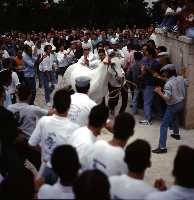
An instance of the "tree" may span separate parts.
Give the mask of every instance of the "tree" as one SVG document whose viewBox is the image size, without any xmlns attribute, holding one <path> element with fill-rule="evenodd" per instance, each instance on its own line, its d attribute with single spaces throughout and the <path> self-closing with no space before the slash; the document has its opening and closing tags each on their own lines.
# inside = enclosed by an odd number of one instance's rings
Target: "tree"
<svg viewBox="0 0 194 200">
<path fill-rule="evenodd" d="M 86 26 L 122 26 L 126 24 L 132 25 L 135 24 L 140 25 L 149 23 L 149 18 L 146 6 L 147 6 L 144 0 L 97 0 L 61 0 L 57 3 L 54 2 L 54 0 L 2 0 L 0 3 L 0 9 L 2 8 L 3 12 L 0 12 L 1 19 L 6 18 L 6 20 L 0 22 L 0 25 L 6 29 L 11 29 L 11 28 L 27 30 L 38 29 L 42 29 L 50 27 L 59 27 Z"/>
</svg>

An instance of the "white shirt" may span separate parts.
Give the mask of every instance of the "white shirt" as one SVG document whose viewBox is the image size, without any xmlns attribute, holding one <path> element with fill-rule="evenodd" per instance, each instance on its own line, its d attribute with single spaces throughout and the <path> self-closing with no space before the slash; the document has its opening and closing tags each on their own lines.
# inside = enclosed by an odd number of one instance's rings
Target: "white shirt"
<svg viewBox="0 0 194 200">
<path fill-rule="evenodd" d="M 82 169 L 86 169 L 88 165 L 88 161 L 90 154 L 92 146 L 95 143 L 96 139 L 96 138 L 90 129 L 87 129 L 89 128 L 85 126 L 80 128 L 75 131 L 69 140 L 69 144 L 75 147 L 77 151 L 81 165 L 82 165 Z"/>
<path fill-rule="evenodd" d="M 12 79 L 11 83 L 9 87 L 9 91 L 11 95 L 12 94 L 16 92 L 17 87 L 20 83 L 18 76 L 16 72 L 12 72 Z"/>
<path fill-rule="evenodd" d="M 44 60 L 40 63 L 39 68 L 39 70 L 42 72 L 48 71 L 52 71 L 53 66 L 55 59 L 55 58 L 54 54 L 50 54 L 50 55 L 43 59 Z"/>
<path fill-rule="evenodd" d="M 3 52 L 3 56 L 2 57 L 6 59 L 10 57 L 10 56 L 7 50 L 4 50 Z"/>
<path fill-rule="evenodd" d="M 31 49 L 34 45 L 33 41 L 29 40 L 31 41 L 27 40 L 24 42 L 24 45 L 27 45 L 31 47 Z"/>
<path fill-rule="evenodd" d="M 22 131 L 24 133 L 29 137 L 31 136 L 36 126 L 37 121 L 43 116 L 47 115 L 48 113 L 48 111 L 37 106 L 26 104 L 28 103 L 15 103 L 17 104 L 13 104 L 9 106 L 8 105 L 8 110 L 10 110 L 15 115 L 18 125 L 18 126 Z"/>
<path fill-rule="evenodd" d="M 172 8 L 168 7 L 165 13 L 165 15 L 170 15 L 175 14 L 175 12 Z"/>
<path fill-rule="evenodd" d="M 62 53 L 60 50 L 57 54 L 57 60 L 59 65 L 59 69 L 61 67 L 65 67 L 69 64 L 67 55 L 66 56 L 63 54 L 67 54 L 67 50 L 66 52 L 65 49 Z"/>
<path fill-rule="evenodd" d="M 51 167 L 50 160 L 53 150 L 58 146 L 62 145 L 67 144 L 70 137 L 75 130 L 79 127 L 78 125 L 73 123 L 66 118 L 55 115 L 51 116 L 46 116 L 41 118 L 38 123 L 29 140 L 29 145 L 34 146 L 40 145 L 42 153 L 41 152 L 42 158 L 45 162 L 48 162 L 48 166 Z"/>
<path fill-rule="evenodd" d="M 102 140 L 99 140 L 94 144 L 92 148 L 90 157 L 89 162 L 89 169 L 96 169 L 100 170 L 106 174 L 108 176 L 119 175 L 126 174 L 128 173 L 128 169 L 126 164 L 124 162 L 124 150 L 120 147 L 115 147 L 111 145 L 107 142 Z"/>
<path fill-rule="evenodd" d="M 91 110 L 97 104 L 92 100 L 91 100 L 87 94 L 78 93 L 74 93 L 76 94 L 71 95 L 71 104 L 70 109 L 68 113 L 68 117 L 71 121 L 80 125 L 81 127 L 89 125 L 88 124 L 88 120 L 89 114 Z"/>
<path fill-rule="evenodd" d="M 83 41 L 82 44 L 82 48 L 89 47 L 91 52 L 93 52 L 93 46 L 90 38 L 88 41 Z"/>
<path fill-rule="evenodd" d="M 32 49 L 34 58 L 37 60 L 38 57 L 44 53 L 44 52 L 41 47 L 40 49 L 35 46 L 33 46 Z"/>
<path fill-rule="evenodd" d="M 162 192 L 155 192 L 148 195 L 146 199 L 149 200 L 194 200 L 194 189 L 187 188 L 176 185 L 172 186 L 169 190 Z"/>
<path fill-rule="evenodd" d="M 73 199 L 75 198 L 74 195 L 72 188 L 73 187 L 66 187 L 62 185 L 58 182 L 56 184 L 52 185 L 44 184 L 40 189 L 38 193 L 38 199 Z"/>
<path fill-rule="evenodd" d="M 146 196 L 151 193 L 156 191 L 156 189 L 146 183 L 142 180 L 135 179 L 130 177 L 126 175 L 122 175 L 120 176 L 114 176 L 109 179 L 111 187 L 111 195 L 112 199 L 133 199 L 131 200 L 138 199 L 145 199 Z"/>
<path fill-rule="evenodd" d="M 87 67 L 92 68 L 96 68 L 94 67 L 96 64 L 92 62 L 96 62 L 96 60 L 97 60 L 95 56 L 91 51 L 87 57 L 88 61 L 89 59 L 89 66 Z M 79 64 L 84 65 L 85 65 L 85 58 L 83 55 L 78 61 Z"/>
</svg>

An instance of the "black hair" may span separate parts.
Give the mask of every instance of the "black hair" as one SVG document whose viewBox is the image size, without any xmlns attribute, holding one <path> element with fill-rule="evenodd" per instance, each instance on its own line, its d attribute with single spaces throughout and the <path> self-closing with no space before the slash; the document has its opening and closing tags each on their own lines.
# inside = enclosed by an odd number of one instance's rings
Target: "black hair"
<svg viewBox="0 0 194 200">
<path fill-rule="evenodd" d="M 89 119 L 89 125 L 96 128 L 102 127 L 106 122 L 109 115 L 109 111 L 108 107 L 107 107 L 103 105 L 98 105 L 94 107 L 93 107 L 91 111 L 90 110 Z"/>
<path fill-rule="evenodd" d="M 130 114 L 125 112 L 126 113 L 122 113 L 118 115 L 115 119 L 114 126 L 113 125 L 113 130 L 114 138 L 122 140 L 128 140 L 129 138 L 129 137 L 133 136 L 134 133 L 135 121 L 134 117 Z"/>
<path fill-rule="evenodd" d="M 23 51 L 27 53 L 28 49 L 31 48 L 29 45 L 24 45 L 23 49 L 25 50 Z"/>
<path fill-rule="evenodd" d="M 3 97 L 5 94 L 5 90 L 3 86 L 4 85 L 0 85 L 0 97 Z"/>
<path fill-rule="evenodd" d="M 143 56 L 141 52 L 137 51 L 138 52 L 134 52 L 134 57 L 135 61 L 139 61 L 142 60 Z"/>
<path fill-rule="evenodd" d="M 67 112 L 69 110 L 71 102 L 70 92 L 65 89 L 61 89 L 57 91 L 56 92 L 54 95 L 53 100 L 53 104 L 54 108 L 58 111 L 57 112 L 61 114 Z"/>
<path fill-rule="evenodd" d="M 155 58 L 157 54 L 155 49 L 151 47 L 148 46 L 147 50 L 148 54 L 154 58 Z"/>
<path fill-rule="evenodd" d="M 139 139 L 128 145 L 125 151 L 125 156 L 124 160 L 128 167 L 129 171 L 138 173 L 141 172 L 146 171 L 144 170 L 150 166 L 151 148 L 148 142 L 144 140 Z"/>
<path fill-rule="evenodd" d="M 147 41 L 147 45 L 150 46 L 149 43 L 151 43 L 152 47 L 150 48 L 156 48 L 156 46 L 155 41 L 150 39 L 150 40 Z"/>
<path fill-rule="evenodd" d="M 52 46 L 51 45 L 46 45 L 44 48 L 44 52 L 47 52 L 50 46 L 52 49 Z"/>
<path fill-rule="evenodd" d="M 83 87 L 79 87 L 79 86 L 75 84 L 76 90 L 79 94 L 80 93 L 87 94 L 90 88 L 90 82 L 87 86 Z"/>
<path fill-rule="evenodd" d="M 24 101 L 28 100 L 28 99 L 32 93 L 32 91 L 30 87 L 25 85 L 20 85 L 18 88 L 17 93 L 20 101 Z"/>
<path fill-rule="evenodd" d="M 100 53 L 104 53 L 105 55 L 105 50 L 103 49 L 99 49 L 98 51 L 98 55 Z"/>
<path fill-rule="evenodd" d="M 69 145 L 63 145 L 56 148 L 55 149 L 52 155 L 51 159 L 51 163 L 54 171 L 59 177 L 62 184 L 65 185 L 72 184 L 75 180 L 77 178 L 78 172 L 81 166 L 79 160 L 78 155 L 75 148 Z"/>
<path fill-rule="evenodd" d="M 14 60 L 10 58 L 6 58 L 5 60 L 4 58 L 2 63 L 4 68 L 12 70 L 14 70 L 15 65 L 15 61 Z"/>
<path fill-rule="evenodd" d="M 90 170 L 82 173 L 74 184 L 73 189 L 73 190 L 75 194 L 75 198 L 78 200 L 85 200 L 89 199 L 96 200 L 110 200 L 110 184 L 106 175 L 101 172 L 102 171 L 96 170 Z"/>
<path fill-rule="evenodd" d="M 5 69 L 1 71 L 0 74 L 0 85 L 7 86 L 11 84 L 12 76 L 12 71 L 8 69 Z"/>
<path fill-rule="evenodd" d="M 184 187 L 190 188 L 194 188 L 194 149 L 190 147 L 186 146 L 182 145 L 184 146 L 180 146 L 177 152 L 177 154 L 175 158 L 174 163 L 173 175 L 175 178 L 177 184 Z"/>
<path fill-rule="evenodd" d="M 169 70 L 165 70 L 161 73 L 164 74 L 169 78 L 171 78 L 173 76 L 177 77 L 177 73 L 176 69 L 172 69 L 174 70 L 170 69 L 172 70 L 167 69 Z"/>
<path fill-rule="evenodd" d="M 161 52 L 167 52 L 167 47 L 163 46 L 158 46 L 158 48 L 157 49 Z"/>
<path fill-rule="evenodd" d="M 25 168 L 20 169 L 22 170 L 16 170 L 16 172 L 14 173 L 8 174 L 8 177 L 3 180 L 0 187 L 1 195 L 2 199 L 20 199 L 24 200 L 29 199 L 34 199 L 35 190 L 34 179 L 32 172 Z"/>
</svg>

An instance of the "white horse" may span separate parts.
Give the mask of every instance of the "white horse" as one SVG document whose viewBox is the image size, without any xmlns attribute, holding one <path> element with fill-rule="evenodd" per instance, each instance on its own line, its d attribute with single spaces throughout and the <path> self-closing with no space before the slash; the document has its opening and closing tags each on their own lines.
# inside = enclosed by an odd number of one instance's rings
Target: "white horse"
<svg viewBox="0 0 194 200">
<path fill-rule="evenodd" d="M 97 68 L 92 70 L 87 67 L 81 65 L 77 63 L 70 66 L 69 66 L 64 75 L 63 80 L 63 86 L 66 85 L 71 85 L 76 92 L 75 87 L 75 79 L 81 76 L 86 76 L 90 78 L 90 88 L 88 93 L 89 97 L 97 103 L 101 103 L 103 99 L 108 93 L 108 82 L 113 78 L 116 80 L 121 84 L 124 80 L 124 72 L 121 66 L 122 62 L 119 58 L 115 57 L 108 62 L 108 58 L 105 58 L 103 62 L 101 62 Z"/>
</svg>

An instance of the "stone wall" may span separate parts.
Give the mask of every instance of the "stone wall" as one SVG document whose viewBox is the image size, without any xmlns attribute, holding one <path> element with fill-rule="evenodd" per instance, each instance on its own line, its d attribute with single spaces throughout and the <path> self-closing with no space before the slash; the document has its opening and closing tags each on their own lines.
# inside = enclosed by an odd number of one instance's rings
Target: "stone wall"
<svg viewBox="0 0 194 200">
<path fill-rule="evenodd" d="M 187 89 L 187 94 L 185 107 L 183 121 L 184 126 L 189 129 L 194 128 L 194 42 L 192 39 L 185 36 L 181 36 L 177 37 L 176 35 L 169 33 L 162 33 L 158 30 L 156 30 L 156 34 L 155 32 L 157 46 L 159 45 L 163 45 L 167 47 L 170 54 L 170 55 L 172 62 L 177 64 L 181 67 L 179 68 L 180 70 L 183 66 L 184 67 L 186 68 L 186 72 L 187 78 L 189 81 L 189 86 Z"/>
</svg>

